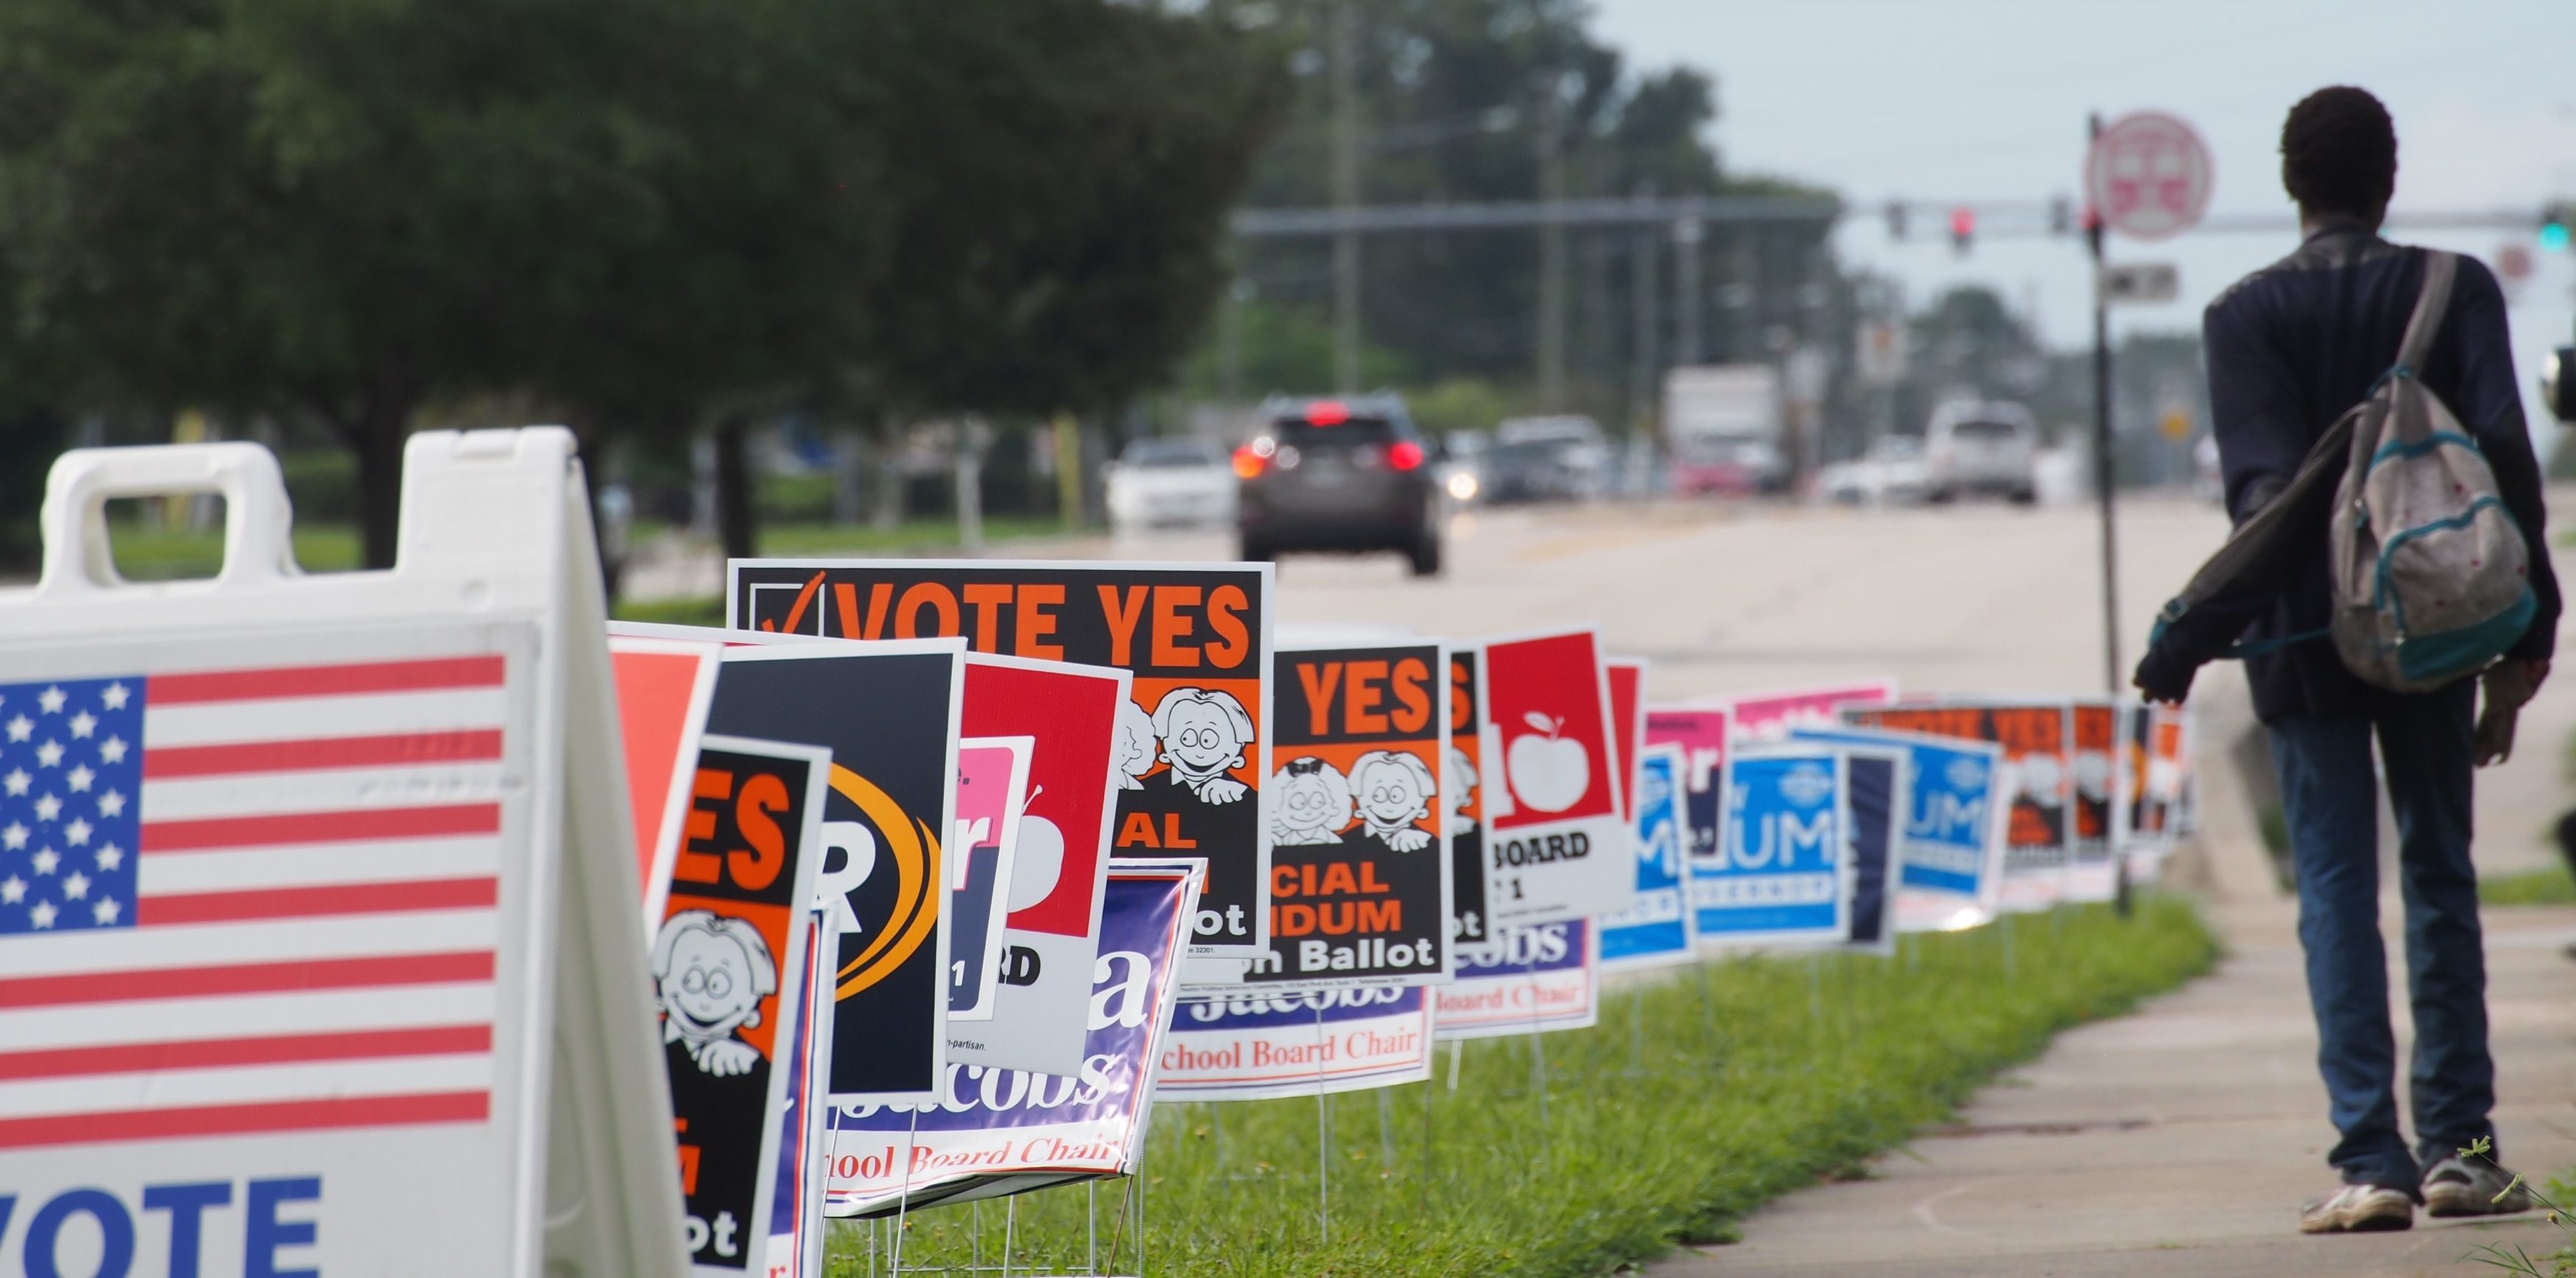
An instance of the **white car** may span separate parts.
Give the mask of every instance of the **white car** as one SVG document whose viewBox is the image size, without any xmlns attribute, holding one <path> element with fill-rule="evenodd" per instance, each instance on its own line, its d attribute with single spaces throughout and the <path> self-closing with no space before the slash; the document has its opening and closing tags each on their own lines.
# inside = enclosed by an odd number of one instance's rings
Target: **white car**
<svg viewBox="0 0 2576 1278">
<path fill-rule="evenodd" d="M 1192 438 L 1165 437 L 1135 440 L 1104 471 L 1107 512 L 1114 527 L 1120 530 L 1162 527 L 1223 527 L 1233 522 L 1238 481 L 1225 450 L 1213 443 Z"/>
<path fill-rule="evenodd" d="M 1924 501 L 1929 490 L 1931 468 L 1924 441 L 1916 436 L 1890 435 L 1881 438 L 1872 446 L 1869 456 L 1876 465 L 1873 499 L 1881 504 L 1910 504 Z"/>
<path fill-rule="evenodd" d="M 1889 435 L 1875 442 L 1862 457 L 1821 467 L 1814 490 L 1820 499 L 1855 505 L 1885 505 L 1908 504 L 1924 501 L 1928 472 L 1923 443 L 1918 437 Z"/>
<path fill-rule="evenodd" d="M 1973 494 L 1999 495 L 2024 506 L 2037 500 L 2038 425 L 2025 407 L 2011 402 L 1962 400 L 1944 404 L 1934 412 L 1926 433 L 1925 499 L 1938 503 Z"/>
</svg>

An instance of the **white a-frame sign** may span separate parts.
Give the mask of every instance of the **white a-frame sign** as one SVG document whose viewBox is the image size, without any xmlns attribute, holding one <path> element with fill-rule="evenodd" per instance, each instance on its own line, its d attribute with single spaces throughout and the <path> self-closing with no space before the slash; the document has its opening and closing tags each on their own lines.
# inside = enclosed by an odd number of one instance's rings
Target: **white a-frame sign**
<svg viewBox="0 0 2576 1278">
<path fill-rule="evenodd" d="M 538 429 L 414 435 L 406 451 L 397 567 L 309 577 L 294 567 L 287 500 L 274 457 L 248 443 L 74 451 L 50 475 L 40 584 L 0 595 L 0 1273 L 385 1274 L 679 1276 L 685 1272 L 670 1106 L 643 981 L 639 891 L 602 629 L 603 603 L 579 466 L 568 431 Z M 226 519 L 222 569 L 207 581 L 121 581 L 108 548 L 107 501 L 168 494 L 220 495 Z"/>
</svg>

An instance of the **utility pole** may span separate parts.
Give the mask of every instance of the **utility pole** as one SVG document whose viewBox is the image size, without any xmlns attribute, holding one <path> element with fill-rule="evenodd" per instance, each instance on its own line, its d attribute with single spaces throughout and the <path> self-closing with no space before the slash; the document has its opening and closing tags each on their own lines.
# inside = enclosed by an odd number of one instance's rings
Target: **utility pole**
<svg viewBox="0 0 2576 1278">
<path fill-rule="evenodd" d="M 1541 223 L 1537 345 L 1540 406 L 1550 412 L 1564 407 L 1566 329 L 1565 230 L 1563 221 L 1553 218 Z M 1553 202 L 1563 197 L 1563 165 L 1560 117 L 1561 102 L 1553 76 L 1546 82 L 1539 110 L 1538 162 L 1541 200 Z"/>
<path fill-rule="evenodd" d="M 1220 312 L 1221 394 L 1227 404 L 1242 403 L 1242 344 L 1243 309 L 1251 290 L 1249 281 L 1238 278 L 1229 287 Z"/>
<path fill-rule="evenodd" d="M 1769 335 L 1763 331 L 1758 282 L 1760 259 L 1755 250 L 1755 234 L 1752 228 L 1738 228 L 1732 235 L 1733 279 L 1721 290 L 1722 304 L 1732 312 L 1729 324 L 1730 356 L 1737 361 L 1756 359 L 1767 349 Z M 1764 243 L 1766 250 L 1773 241 L 1766 236 Z"/>
<path fill-rule="evenodd" d="M 2094 342 L 2095 416 L 2093 438 L 2095 481 L 2099 508 L 2106 691 L 2117 697 L 2123 689 L 2114 505 L 2114 467 L 2112 427 L 2112 364 L 2108 336 L 2108 305 L 2101 286 L 2106 228 L 2103 213 L 2088 205 L 2085 215 L 2085 232 L 2094 269 Z M 2088 118 L 2088 147 L 2102 133 L 2102 118 L 2097 111 Z"/>
<path fill-rule="evenodd" d="M 1671 361 L 1679 367 L 1698 364 L 1703 356 L 1700 267 L 1704 223 L 1696 218 L 1684 218 L 1673 223 L 1676 322 L 1675 345 Z"/>
<path fill-rule="evenodd" d="M 1654 254 L 1656 237 L 1650 229 L 1641 228 L 1631 234 L 1632 350 L 1632 378 L 1629 427 L 1632 442 L 1642 440 L 1656 407 L 1655 398 L 1661 357 Z"/>
<path fill-rule="evenodd" d="M 1359 205 L 1356 0 L 1334 0 L 1331 17 L 1331 186 L 1335 209 L 1347 213 Z M 1360 265 L 1358 232 L 1346 227 L 1335 234 L 1333 244 L 1334 328 L 1333 336 L 1336 389 L 1346 395 L 1360 391 Z"/>
</svg>

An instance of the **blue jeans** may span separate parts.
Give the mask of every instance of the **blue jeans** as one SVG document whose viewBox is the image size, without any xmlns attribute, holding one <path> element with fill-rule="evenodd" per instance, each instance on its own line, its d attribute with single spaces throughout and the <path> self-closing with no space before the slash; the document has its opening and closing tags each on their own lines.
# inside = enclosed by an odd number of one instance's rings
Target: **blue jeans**
<svg viewBox="0 0 2576 1278">
<path fill-rule="evenodd" d="M 2489 1053 L 2481 924 L 2471 858 L 2474 679 L 2434 693 L 2387 697 L 2369 716 L 2283 719 L 2270 727 L 2295 863 L 2308 984 L 2320 1038 L 2319 1062 L 2340 1140 L 2327 1157 L 2347 1181 L 2417 1191 L 2421 1166 L 2492 1133 L 2493 1063 Z M 2399 1128 L 2386 958 L 2378 924 L 2379 868 L 2372 743 L 2376 735 L 2398 829 L 2410 999 L 2416 1028 L 2409 1087 L 2418 1146 L 2411 1152 Z"/>
</svg>

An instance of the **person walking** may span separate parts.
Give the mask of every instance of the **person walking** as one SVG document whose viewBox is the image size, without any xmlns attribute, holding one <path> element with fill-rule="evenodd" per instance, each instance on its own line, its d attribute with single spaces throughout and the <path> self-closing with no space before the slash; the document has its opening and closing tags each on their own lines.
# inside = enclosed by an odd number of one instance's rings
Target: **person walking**
<svg viewBox="0 0 2576 1278">
<path fill-rule="evenodd" d="M 2357 678 L 2321 634 L 2330 616 L 2329 499 L 2312 526 L 2280 527 L 2278 571 L 2203 599 L 2159 629 L 2134 676 L 2148 698 L 2181 702 L 2199 665 L 2229 654 L 2242 639 L 2256 715 L 2269 727 L 2297 875 L 2300 933 L 2331 1118 L 2341 1136 L 2327 1156 L 2343 1185 L 2302 1211 L 2303 1232 L 2410 1228 L 2419 1201 L 2436 1217 L 2526 1211 L 2533 1203 L 2496 1161 L 2482 935 L 2470 851 L 2477 678 L 2463 677 L 2429 692 L 2395 693 Z M 2461 258 L 2429 352 L 2415 369 L 2398 369 L 2398 350 L 2427 275 L 2427 250 L 2393 244 L 2379 235 L 2398 171 L 2395 129 L 2382 103 L 2361 88 L 2328 87 L 2294 105 L 2281 131 L 2282 181 L 2299 209 L 2304 242 L 2293 254 L 2240 280 L 2206 309 L 2203 344 L 2226 506 L 2240 526 L 2288 488 L 2318 438 L 2390 376 L 2413 376 L 2470 431 L 2528 551 L 2532 621 L 2487 676 L 2500 713 L 2547 677 L 2561 601 L 2547 553 L 2540 475 L 2522 413 L 2499 284 L 2482 264 Z M 2398 827 L 2408 987 L 2416 1035 L 2409 1078 L 2415 1145 L 2401 1135 L 2379 893 L 2374 736 Z M 2485 1140 L 2486 1155 L 2460 1153 Z"/>
</svg>

